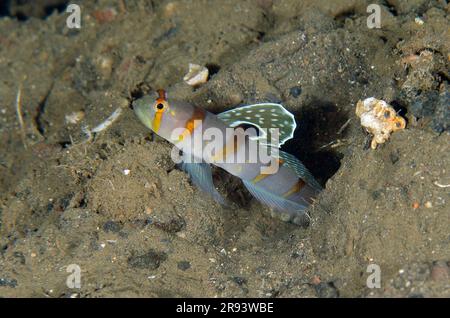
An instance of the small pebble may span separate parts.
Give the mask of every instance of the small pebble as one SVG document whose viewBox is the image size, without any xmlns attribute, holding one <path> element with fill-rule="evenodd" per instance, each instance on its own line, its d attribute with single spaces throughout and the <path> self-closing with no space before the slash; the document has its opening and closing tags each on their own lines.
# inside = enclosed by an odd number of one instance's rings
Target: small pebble
<svg viewBox="0 0 450 318">
<path fill-rule="evenodd" d="M 7 287 L 15 288 L 17 285 L 17 281 L 16 279 L 0 278 L 0 287 L 6 286 Z"/>
<path fill-rule="evenodd" d="M 241 93 L 237 92 L 233 93 L 231 93 L 228 97 L 228 103 L 233 104 L 231 105 L 236 105 L 242 102 L 243 101 L 243 97 Z"/>
<path fill-rule="evenodd" d="M 415 23 L 419 25 L 423 25 L 424 23 L 424 22 L 420 17 L 416 17 L 415 19 Z"/>
<path fill-rule="evenodd" d="M 432 267 L 431 276 L 432 280 L 437 282 L 442 281 L 447 281 L 450 277 L 450 270 L 446 263 L 441 261 L 434 263 L 436 264 Z"/>
<path fill-rule="evenodd" d="M 186 261 L 181 261 L 177 263 L 177 268 L 183 271 L 184 271 L 190 268 L 191 266 L 190 262 Z"/>
<path fill-rule="evenodd" d="M 153 249 L 150 249 L 147 253 L 139 255 L 135 255 L 131 256 L 128 260 L 128 263 L 131 267 L 143 269 L 156 270 L 160 265 L 163 262 L 167 259 L 167 254 L 163 252 L 157 251 Z"/>
<path fill-rule="evenodd" d="M 183 80 L 189 85 L 195 87 L 197 87 L 207 82 L 209 74 L 209 70 L 205 67 L 197 64 L 189 63 L 189 69 L 188 73 L 184 76 Z"/>
<path fill-rule="evenodd" d="M 92 14 L 97 21 L 102 24 L 103 23 L 107 23 L 111 22 L 115 20 L 117 15 L 117 11 L 113 8 L 105 8 L 107 9 L 99 10 L 94 10 Z"/>
<path fill-rule="evenodd" d="M 330 282 L 330 283 L 321 282 L 317 285 L 315 285 L 316 292 L 319 298 L 335 298 L 339 297 L 339 293 L 337 289 L 334 285 L 334 284 Z"/>
<path fill-rule="evenodd" d="M 173 16 L 175 13 L 177 8 L 177 4 L 174 2 L 170 2 L 164 7 L 163 11 L 163 15 L 165 18 L 169 18 Z"/>
<path fill-rule="evenodd" d="M 176 235 L 181 238 L 183 239 L 186 238 L 186 233 L 184 232 L 177 232 Z"/>
<path fill-rule="evenodd" d="M 247 280 L 245 278 L 237 276 L 233 277 L 232 279 L 237 285 L 241 286 L 247 283 Z"/>
<path fill-rule="evenodd" d="M 315 285 L 319 285 L 321 282 L 320 276 L 316 275 L 314 275 L 311 281 L 312 284 Z"/>
<path fill-rule="evenodd" d="M 273 4 L 273 0 L 256 0 L 256 4 L 265 10 L 268 10 L 272 8 Z"/>
<path fill-rule="evenodd" d="M 75 124 L 82 120 L 83 119 L 85 115 L 84 111 L 76 111 L 69 114 L 65 115 L 65 120 L 66 124 Z"/>
<path fill-rule="evenodd" d="M 130 105 L 130 101 L 126 98 L 119 98 L 119 99 L 117 103 L 119 106 L 124 108 L 129 106 Z"/>
<path fill-rule="evenodd" d="M 110 220 L 106 222 L 105 222 L 103 226 L 103 230 L 106 232 L 112 232 L 116 233 L 120 231 L 122 229 L 122 225 L 120 223 Z"/>
<path fill-rule="evenodd" d="M 102 56 L 97 58 L 97 62 L 99 69 L 100 72 L 104 78 L 109 79 L 112 73 L 113 65 L 113 60 L 111 57 L 107 56 Z"/>
<path fill-rule="evenodd" d="M 294 97 L 295 98 L 299 97 L 301 95 L 302 91 L 301 87 L 299 86 L 295 86 L 290 89 L 290 95 Z"/>
</svg>

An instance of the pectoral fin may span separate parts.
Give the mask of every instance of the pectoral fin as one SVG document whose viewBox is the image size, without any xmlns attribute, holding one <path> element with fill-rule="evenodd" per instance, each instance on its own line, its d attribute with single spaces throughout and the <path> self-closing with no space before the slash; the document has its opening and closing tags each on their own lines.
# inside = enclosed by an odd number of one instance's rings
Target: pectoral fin
<svg viewBox="0 0 450 318">
<path fill-rule="evenodd" d="M 206 163 L 182 163 L 181 168 L 188 173 L 191 179 L 191 182 L 205 192 L 210 194 L 216 201 L 224 205 L 228 205 L 226 201 L 220 194 L 215 187 L 213 181 L 212 174 L 212 170 L 210 165 Z"/>
</svg>

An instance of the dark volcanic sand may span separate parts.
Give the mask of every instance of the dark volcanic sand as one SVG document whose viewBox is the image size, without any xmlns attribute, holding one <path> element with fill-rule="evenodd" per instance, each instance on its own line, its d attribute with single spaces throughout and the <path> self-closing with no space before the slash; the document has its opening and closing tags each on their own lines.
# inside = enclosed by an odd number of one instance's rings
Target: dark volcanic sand
<svg viewBox="0 0 450 318">
<path fill-rule="evenodd" d="M 81 30 L 67 29 L 64 1 L 34 1 L 30 4 L 12 0 L 0 6 L 0 190 L 0 297 L 26 296 L 41 297 L 189 296 L 248 297 L 450 296 L 450 188 L 444 186 L 450 184 L 449 88 L 450 40 L 449 5 L 440 0 L 334 1 L 221 0 L 171 1 L 144 0 L 80 2 L 82 11 Z M 191 185 L 185 173 L 176 169 L 170 158 L 171 145 L 150 133 L 138 120 L 129 106 L 133 99 L 163 86 L 172 97 L 186 100 L 216 113 L 244 104 L 267 101 L 280 102 L 296 115 L 299 128 L 285 149 L 300 158 L 326 188 L 309 211 L 312 223 L 304 228 L 272 218 L 267 208 L 252 200 L 239 182 L 219 172 L 216 185 L 236 203 L 236 208 L 223 208 Z M 374 151 L 366 148 L 367 137 L 354 113 L 357 100 L 373 96 L 393 104 L 408 121 L 407 129 L 394 134 L 389 141 Z M 194 90 L 182 81 L 190 62 L 208 66 L 213 73 L 206 85 Z M 84 143 L 83 126 L 95 127 L 118 107 L 124 108 L 118 121 L 92 141 Z M 382 29 L 367 29 L 367 4 L 380 3 Z M 381 271 L 381 289 L 368 289 L 366 284 L 368 264 L 379 264 Z M 78 264 L 81 269 L 81 290 L 66 287 L 67 265 Z M 16 115 L 15 98 L 21 84 L 24 139 Z M 66 124 L 65 116 L 81 109 L 86 116 L 77 124 Z M 348 127 L 339 129 L 350 119 Z"/>
</svg>

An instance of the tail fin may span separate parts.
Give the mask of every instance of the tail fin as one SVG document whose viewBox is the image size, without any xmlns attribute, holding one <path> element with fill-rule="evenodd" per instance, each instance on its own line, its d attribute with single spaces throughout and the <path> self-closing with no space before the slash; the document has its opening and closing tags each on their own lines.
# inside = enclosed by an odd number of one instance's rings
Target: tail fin
<svg viewBox="0 0 450 318">
<path fill-rule="evenodd" d="M 301 225 L 305 224 L 309 217 L 305 212 L 305 210 L 309 203 L 305 201 L 302 203 L 295 202 L 274 194 L 269 192 L 262 188 L 257 186 L 250 181 L 243 180 L 244 184 L 248 190 L 257 200 L 273 209 L 274 212 L 278 215 L 280 219 L 286 222 L 290 222 Z"/>
</svg>

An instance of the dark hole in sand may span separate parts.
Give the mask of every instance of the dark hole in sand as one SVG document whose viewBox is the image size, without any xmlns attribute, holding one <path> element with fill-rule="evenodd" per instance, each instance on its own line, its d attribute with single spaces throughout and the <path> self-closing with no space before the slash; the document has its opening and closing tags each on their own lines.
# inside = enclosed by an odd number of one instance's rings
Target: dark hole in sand
<svg viewBox="0 0 450 318">
<path fill-rule="evenodd" d="M 0 1 L 0 17 L 5 16 L 14 17 L 21 21 L 27 21 L 31 17 L 45 19 L 56 11 L 59 13 L 61 13 L 65 11 L 69 2 L 64 0 L 43 1 L 27 0 L 7 0 L 5 1 Z"/>
<path fill-rule="evenodd" d="M 343 25 L 345 24 L 345 20 L 348 19 L 353 19 L 355 16 L 355 9 L 353 8 L 349 8 L 351 9 L 342 12 L 335 16 L 335 20 L 339 23 L 337 24 Z"/>
<path fill-rule="evenodd" d="M 264 37 L 265 37 L 266 33 L 262 31 L 258 31 L 257 40 L 259 41 L 263 41 Z"/>
<path fill-rule="evenodd" d="M 59 13 L 65 11 L 69 1 L 61 1 L 60 3 L 52 4 L 53 5 L 48 5 L 44 7 L 45 14 L 46 14 L 44 18 L 52 14 L 55 10 Z"/>
<path fill-rule="evenodd" d="M 336 148 L 325 147 L 321 147 L 333 141 L 344 138 L 344 135 L 339 135 L 338 131 L 347 120 L 347 116 L 343 114 L 337 108 L 334 104 L 326 101 L 314 100 L 303 107 L 301 111 L 295 114 L 297 124 L 297 128 L 294 134 L 294 138 L 290 140 L 283 145 L 282 150 L 290 153 L 296 156 L 308 169 L 322 185 L 337 172 L 340 166 L 340 161 L 343 156 Z"/>
<path fill-rule="evenodd" d="M 397 114 L 404 118 L 406 122 L 406 124 L 408 124 L 408 120 L 406 116 L 407 112 L 407 107 L 405 103 L 401 101 L 397 100 L 394 100 L 390 102 L 390 105 L 393 107 Z"/>
<path fill-rule="evenodd" d="M 148 94 L 153 91 L 154 91 L 152 87 L 148 84 L 144 82 L 140 82 L 135 88 L 130 91 L 130 95 L 132 100 L 133 101 L 142 97 Z M 132 110 L 133 108 L 132 103 L 130 102 L 129 106 Z"/>
<path fill-rule="evenodd" d="M 28 20 L 28 16 L 27 16 L 22 12 L 18 11 L 15 15 L 15 17 L 16 17 L 18 21 L 24 21 Z"/>
<path fill-rule="evenodd" d="M 393 5 L 390 5 L 389 2 L 385 4 L 387 7 L 389 11 L 389 12 L 393 14 L 393 16 L 398 16 L 398 12 L 397 8 Z"/>
<path fill-rule="evenodd" d="M 214 75 L 218 73 L 220 71 L 221 67 L 218 65 L 214 63 L 207 63 L 205 66 L 208 70 L 209 73 L 208 80 Z"/>
<path fill-rule="evenodd" d="M 390 102 L 390 104 L 394 109 L 397 113 L 399 115 L 403 117 L 405 117 L 407 113 L 407 109 L 406 104 L 405 105 L 402 101 L 396 100 L 394 100 Z"/>
<path fill-rule="evenodd" d="M 382 43 L 387 43 L 388 40 L 387 39 L 385 36 L 380 36 L 379 38 L 384 42 Z"/>
<path fill-rule="evenodd" d="M 8 0 L 4 0 L 6 1 L 0 1 L 0 17 L 6 16 L 10 16 L 9 5 L 10 5 Z"/>
<path fill-rule="evenodd" d="M 450 81 L 450 77 L 442 71 L 436 73 L 438 79 L 439 85 L 444 84 L 444 82 L 447 82 L 447 85 Z"/>
</svg>

